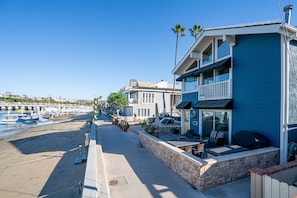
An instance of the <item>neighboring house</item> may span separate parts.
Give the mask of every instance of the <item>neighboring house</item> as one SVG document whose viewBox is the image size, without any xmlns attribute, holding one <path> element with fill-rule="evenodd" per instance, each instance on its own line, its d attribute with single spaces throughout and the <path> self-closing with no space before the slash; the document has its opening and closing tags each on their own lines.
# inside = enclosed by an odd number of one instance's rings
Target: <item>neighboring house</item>
<svg viewBox="0 0 297 198">
<path fill-rule="evenodd" d="M 287 23 L 277 22 L 258 23 L 205 29 L 171 73 L 179 76 L 176 81 L 182 81 L 182 102 L 176 107 L 181 109 L 182 132 L 186 133 L 189 128 L 204 137 L 209 137 L 212 130 L 225 131 L 228 136 L 228 143 L 232 144 L 232 135 L 242 130 L 258 132 L 268 139 L 271 145 L 280 148 L 280 163 L 286 162 L 287 156 L 288 142 L 297 142 L 297 130 L 290 130 L 290 126 L 296 126 L 297 122 L 297 28 Z"/>
<path fill-rule="evenodd" d="M 179 114 L 179 111 L 175 109 L 175 104 L 180 103 L 181 99 L 181 90 L 176 85 L 174 90 L 172 84 L 168 84 L 168 82 L 164 81 L 156 82 L 158 83 L 152 82 L 143 82 L 135 80 L 130 80 L 129 86 L 125 86 L 119 91 L 124 94 L 128 101 L 128 105 L 124 107 L 123 114 L 126 116 L 137 116 L 137 118 L 142 120 L 151 117 L 155 116 L 156 112 L 156 102 L 158 107 L 158 114 L 165 113 L 171 114 L 171 110 L 173 115 Z M 174 94 L 174 100 L 172 99 Z M 173 105 L 171 109 L 171 104 Z"/>
</svg>

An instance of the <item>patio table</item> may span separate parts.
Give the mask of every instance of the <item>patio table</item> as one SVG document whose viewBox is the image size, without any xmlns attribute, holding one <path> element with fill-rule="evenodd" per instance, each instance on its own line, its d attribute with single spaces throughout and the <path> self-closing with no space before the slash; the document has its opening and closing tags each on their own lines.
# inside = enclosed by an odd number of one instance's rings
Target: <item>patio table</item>
<svg viewBox="0 0 297 198">
<path fill-rule="evenodd" d="M 176 147 L 181 148 L 186 151 L 188 152 L 192 152 L 192 147 L 201 143 L 197 141 L 166 141 L 170 144 Z"/>
<path fill-rule="evenodd" d="M 168 143 L 174 146 L 179 147 L 192 146 L 200 144 L 200 142 L 196 141 L 167 141 Z"/>
</svg>

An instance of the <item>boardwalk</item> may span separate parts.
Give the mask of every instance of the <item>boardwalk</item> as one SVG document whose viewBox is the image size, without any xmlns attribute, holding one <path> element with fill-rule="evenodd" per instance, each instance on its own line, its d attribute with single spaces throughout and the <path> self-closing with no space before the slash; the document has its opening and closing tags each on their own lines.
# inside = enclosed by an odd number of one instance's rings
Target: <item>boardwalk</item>
<svg viewBox="0 0 297 198">
<path fill-rule="evenodd" d="M 147 198 L 156 197 L 154 198 L 163 197 L 169 198 L 174 197 L 185 197 L 189 198 L 194 197 L 206 197 L 200 192 L 194 189 L 179 176 L 145 149 L 141 147 L 137 135 L 132 132 L 124 132 L 118 127 L 105 122 L 105 124 L 99 127 L 97 131 L 98 131 L 102 145 L 106 173 L 109 184 L 110 194 L 111 198 L 119 198 L 123 197 L 136 198 L 140 197 Z"/>
<path fill-rule="evenodd" d="M 110 197 L 113 198 L 136 198 L 140 197 L 147 198 L 174 198 L 178 197 L 197 198 L 214 198 L 218 197 L 223 198 L 237 198 L 240 192 L 240 197 L 246 198 L 250 197 L 250 177 L 245 178 L 206 190 L 202 192 L 192 188 L 192 186 L 153 155 L 141 146 L 137 134 L 131 131 L 136 131 L 141 128 L 138 126 L 131 126 L 128 132 L 124 132 L 118 127 L 112 124 L 103 114 L 100 118 L 97 130 L 98 135 L 103 151 L 103 158 L 105 171 L 109 185 Z"/>
</svg>

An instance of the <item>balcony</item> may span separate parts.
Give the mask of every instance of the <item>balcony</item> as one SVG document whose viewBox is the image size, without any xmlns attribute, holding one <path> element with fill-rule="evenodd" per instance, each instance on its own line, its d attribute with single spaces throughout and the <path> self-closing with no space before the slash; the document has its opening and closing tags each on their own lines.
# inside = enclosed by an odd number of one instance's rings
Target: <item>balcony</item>
<svg viewBox="0 0 297 198">
<path fill-rule="evenodd" d="M 199 86 L 198 89 L 198 99 L 201 100 L 214 100 L 223 99 L 227 99 L 231 98 L 231 81 L 229 80 L 225 81 L 220 82 L 204 85 Z"/>
<path fill-rule="evenodd" d="M 129 104 L 138 104 L 138 98 L 130 98 L 129 100 Z"/>
</svg>

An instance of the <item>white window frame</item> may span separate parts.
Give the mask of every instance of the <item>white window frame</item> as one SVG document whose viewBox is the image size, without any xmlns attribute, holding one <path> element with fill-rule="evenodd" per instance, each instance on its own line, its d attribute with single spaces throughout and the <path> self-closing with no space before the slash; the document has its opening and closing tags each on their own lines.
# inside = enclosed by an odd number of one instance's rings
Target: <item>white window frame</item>
<svg viewBox="0 0 297 198">
<path fill-rule="evenodd" d="M 231 52 L 232 52 L 231 48 L 230 43 L 226 41 L 223 41 L 223 39 L 221 38 L 216 38 L 215 41 L 215 54 L 214 52 L 215 58 L 214 57 L 215 62 L 217 62 L 221 60 L 228 58 L 226 57 L 231 57 Z M 218 40 L 222 40 L 224 43 L 225 42 L 229 43 L 229 55 L 219 58 L 218 57 Z"/>
<path fill-rule="evenodd" d="M 232 110 L 222 109 L 223 110 L 215 109 L 199 109 L 199 133 L 201 136 L 202 138 L 202 111 L 209 111 L 214 113 L 217 112 L 228 112 L 229 114 L 229 123 L 227 124 L 229 124 L 228 128 L 229 126 L 228 137 L 228 142 L 230 146 L 232 143 Z"/>
<path fill-rule="evenodd" d="M 212 40 L 211 42 L 206 45 L 206 46 L 202 51 L 200 60 L 201 62 L 200 63 L 201 67 L 203 67 L 213 64 L 215 60 L 214 53 L 215 52 L 214 49 L 214 41 Z M 208 48 L 211 43 L 212 47 L 212 61 L 208 63 L 204 64 L 203 63 L 203 52 Z"/>
<path fill-rule="evenodd" d="M 199 76 L 194 78 L 198 79 L 196 81 L 196 89 L 195 90 L 191 90 L 187 91 L 185 89 L 185 82 L 186 84 L 185 80 L 186 78 L 182 80 L 182 93 L 191 93 L 199 91 L 198 90 L 198 88 L 200 83 L 199 80 L 200 82 L 200 77 Z"/>
</svg>

